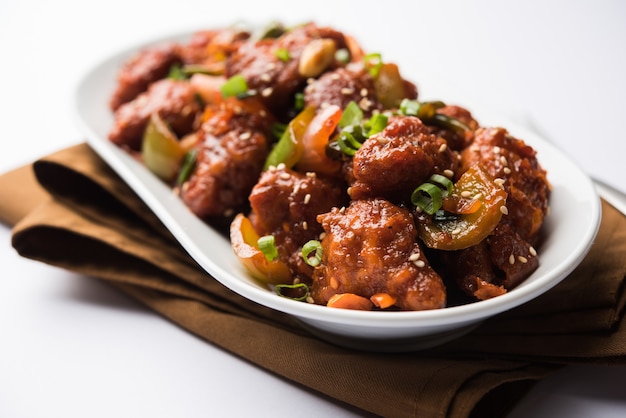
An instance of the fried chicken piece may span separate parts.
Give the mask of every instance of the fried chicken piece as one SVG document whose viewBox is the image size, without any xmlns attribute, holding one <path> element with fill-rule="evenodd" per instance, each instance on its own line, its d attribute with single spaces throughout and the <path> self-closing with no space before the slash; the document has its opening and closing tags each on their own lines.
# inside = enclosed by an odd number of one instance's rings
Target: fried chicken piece
<svg viewBox="0 0 626 418">
<path fill-rule="evenodd" d="M 351 293 L 376 301 L 382 299 L 381 295 L 386 295 L 392 299 L 396 308 L 403 310 L 426 310 L 446 307 L 446 290 L 441 278 L 430 266 L 416 240 L 417 234 L 413 219 L 409 212 L 383 199 L 354 200 L 345 210 L 335 208 L 331 211 L 318 217 L 326 234 L 321 242 L 323 251 L 322 262 L 314 271 L 311 294 L 316 303 L 325 305 L 337 294 Z"/>
</svg>

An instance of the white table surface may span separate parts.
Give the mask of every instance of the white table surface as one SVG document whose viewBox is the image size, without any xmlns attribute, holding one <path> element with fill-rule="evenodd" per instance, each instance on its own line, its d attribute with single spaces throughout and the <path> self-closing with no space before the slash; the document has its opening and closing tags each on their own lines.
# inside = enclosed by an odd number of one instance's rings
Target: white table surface
<svg viewBox="0 0 626 418">
<path fill-rule="evenodd" d="M 274 18 L 294 23 L 310 20 L 335 26 L 355 35 L 369 50 L 383 52 L 383 57 L 398 62 L 406 73 L 411 67 L 449 83 L 462 98 L 468 95 L 517 122 L 533 126 L 551 138 L 588 173 L 626 192 L 624 157 L 626 101 L 626 2 L 614 1 L 411 1 L 357 2 L 319 1 L 305 3 L 270 1 L 211 2 L 207 1 L 69 1 L 0 0 L 0 116 L 3 150 L 0 154 L 0 173 L 82 140 L 71 116 L 72 91 L 79 76 L 97 60 L 125 46 L 170 32 L 238 21 L 264 22 Z M 193 336 L 101 282 L 19 257 L 10 246 L 10 229 L 0 225 L 0 417 L 138 417 L 275 416 L 359 416 L 358 412 L 337 404 L 265 372 Z M 571 366 L 538 384 L 512 412 L 511 417 L 626 417 L 626 367 L 601 365 Z M 415 82 L 426 89 L 426 78 Z"/>
</svg>

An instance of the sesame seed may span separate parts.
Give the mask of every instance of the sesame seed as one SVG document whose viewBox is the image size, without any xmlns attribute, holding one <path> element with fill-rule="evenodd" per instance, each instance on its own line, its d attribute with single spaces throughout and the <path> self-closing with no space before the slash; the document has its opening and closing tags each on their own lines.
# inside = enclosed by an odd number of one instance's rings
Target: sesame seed
<svg viewBox="0 0 626 418">
<path fill-rule="evenodd" d="M 293 194 L 297 194 L 300 189 L 300 184 L 298 183 L 296 183 L 293 189 Z"/>
<path fill-rule="evenodd" d="M 269 82 L 271 79 L 271 78 L 270 74 L 266 73 L 265 73 L 260 76 L 260 79 L 265 82 Z"/>
<path fill-rule="evenodd" d="M 266 65 L 266 69 L 268 70 L 272 70 L 275 69 L 276 65 L 274 62 L 270 62 Z"/>
<path fill-rule="evenodd" d="M 287 166 L 283 163 L 280 163 L 275 167 L 279 170 L 284 170 L 286 167 Z"/>
<path fill-rule="evenodd" d="M 530 246 L 532 247 L 529 247 L 529 251 L 530 255 L 535 256 L 537 256 L 537 253 L 534 247 Z"/>
<path fill-rule="evenodd" d="M 298 284 L 300 283 L 300 279 L 297 277 L 295 278 L 294 278 L 292 283 L 294 284 Z"/>
<path fill-rule="evenodd" d="M 494 178 L 494 183 L 499 186 L 502 187 L 504 184 L 505 180 L 501 178 L 496 178 L 495 180 Z"/>
<path fill-rule="evenodd" d="M 262 96 L 264 97 L 268 97 L 273 93 L 273 89 L 272 87 L 268 87 L 264 89 L 263 89 L 261 93 Z"/>
<path fill-rule="evenodd" d="M 445 152 L 447 148 L 447 143 L 446 145 L 445 143 L 440 146 L 439 151 L 441 153 Z"/>
<path fill-rule="evenodd" d="M 308 204 L 309 203 L 311 199 L 311 195 L 307 193 L 304 198 L 304 204 Z"/>
<path fill-rule="evenodd" d="M 261 117 L 265 117 L 267 116 L 267 112 L 265 110 L 261 110 L 260 109 L 259 114 Z"/>
<path fill-rule="evenodd" d="M 446 177 L 451 178 L 454 176 L 454 172 L 452 170 L 448 169 L 447 169 L 443 171 L 443 173 Z"/>
<path fill-rule="evenodd" d="M 505 156 L 503 155 L 501 156 L 500 157 L 500 162 L 504 165 L 506 166 L 508 163 L 508 162 Z"/>
<path fill-rule="evenodd" d="M 509 257 L 509 264 L 513 265 L 515 262 L 515 258 L 513 254 L 512 253 Z"/>
<path fill-rule="evenodd" d="M 279 177 L 282 179 L 286 180 L 290 179 L 291 175 L 287 172 L 282 172 Z"/>
<path fill-rule="evenodd" d="M 344 205 L 343 207 L 342 207 L 339 209 L 339 213 L 344 214 L 346 209 Z"/>
<path fill-rule="evenodd" d="M 479 200 L 483 198 L 483 197 L 482 193 L 478 193 L 472 198 L 475 200 Z"/>
<path fill-rule="evenodd" d="M 455 229 L 451 231 L 452 236 L 453 235 L 457 235 L 461 232 L 461 228 L 455 228 Z"/>
<path fill-rule="evenodd" d="M 511 169 L 508 167 L 504 167 L 503 171 L 505 174 L 509 174 L 511 173 Z"/>
<path fill-rule="evenodd" d="M 332 79 L 330 80 L 335 80 L 335 81 L 340 79 L 340 75 L 336 73 L 332 73 L 334 74 L 331 74 L 330 78 Z"/>
<path fill-rule="evenodd" d="M 368 94 L 368 90 L 366 88 L 362 88 L 360 91 L 360 95 L 363 97 L 366 97 Z"/>
<path fill-rule="evenodd" d="M 271 172 L 276 171 L 277 168 L 275 167 L 277 166 L 271 165 L 267 168 L 269 169 L 267 170 Z"/>
<path fill-rule="evenodd" d="M 314 304 L 315 303 L 313 298 L 311 296 L 307 296 L 306 298 L 306 302 L 310 304 Z"/>
<path fill-rule="evenodd" d="M 302 224 L 303 231 L 304 230 L 308 230 L 308 223 L 307 221 L 303 221 Z"/>
<path fill-rule="evenodd" d="M 505 205 L 501 205 L 503 206 L 500 206 L 500 212 L 505 215 L 508 215 L 508 209 Z"/>
<path fill-rule="evenodd" d="M 339 284 L 336 278 L 335 277 L 331 277 L 329 281 L 329 284 L 331 288 L 336 289 L 339 287 Z"/>
<path fill-rule="evenodd" d="M 234 212 L 234 209 L 230 208 L 225 210 L 223 216 L 228 217 L 232 216 Z"/>
<path fill-rule="evenodd" d="M 340 90 L 341 94 L 346 95 L 350 95 L 354 93 L 354 89 L 345 87 L 347 88 L 343 88 Z"/>
<path fill-rule="evenodd" d="M 242 140 L 247 140 L 251 138 L 251 132 L 247 131 L 240 134 L 239 137 Z"/>
<path fill-rule="evenodd" d="M 325 108 L 329 107 L 331 105 L 327 102 L 323 102 L 320 104 L 320 108 L 324 109 Z"/>
<path fill-rule="evenodd" d="M 316 172 L 306 172 L 306 176 L 310 178 L 316 178 Z"/>
<path fill-rule="evenodd" d="M 472 194 L 471 192 L 466 190 L 466 191 L 461 192 L 461 196 L 467 198 L 471 196 Z"/>
<path fill-rule="evenodd" d="M 423 260 L 417 260 L 413 263 L 418 267 L 421 268 L 425 267 L 426 264 L 425 263 Z"/>
<path fill-rule="evenodd" d="M 517 259 L 522 263 L 527 263 L 528 261 L 528 259 L 527 258 L 522 256 L 518 256 Z"/>
<path fill-rule="evenodd" d="M 362 110 L 367 111 L 368 111 L 372 103 L 370 100 L 365 97 L 359 101 L 359 106 Z"/>
<path fill-rule="evenodd" d="M 325 238 L 326 234 L 326 232 L 321 232 L 319 235 L 319 240 L 323 240 Z"/>
<path fill-rule="evenodd" d="M 415 253 L 413 253 L 409 256 L 409 260 L 411 261 L 415 261 L 419 259 L 419 254 Z"/>
</svg>

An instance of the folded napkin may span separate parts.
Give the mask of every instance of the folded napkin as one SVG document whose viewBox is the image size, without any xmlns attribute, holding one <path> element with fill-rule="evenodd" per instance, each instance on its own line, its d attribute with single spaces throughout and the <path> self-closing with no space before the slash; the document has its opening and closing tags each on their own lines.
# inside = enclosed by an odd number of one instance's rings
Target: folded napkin
<svg viewBox="0 0 626 418">
<path fill-rule="evenodd" d="M 580 362 L 624 362 L 626 358 L 626 326 L 623 315 L 626 298 L 626 218 L 604 201 L 602 224 L 597 238 L 589 254 L 578 268 L 560 284 L 534 301 L 489 320 L 469 334 L 442 346 L 419 352 L 397 354 L 362 352 L 341 348 L 315 338 L 288 316 L 253 303 L 228 290 L 208 275 L 191 259 L 152 213 L 87 144 L 79 144 L 0 176 L 0 220 L 13 226 L 12 245 L 23 256 L 107 281 L 175 323 L 213 344 L 271 372 L 365 412 L 388 417 L 445 417 L 502 416 L 537 381 L 566 364 Z"/>
</svg>

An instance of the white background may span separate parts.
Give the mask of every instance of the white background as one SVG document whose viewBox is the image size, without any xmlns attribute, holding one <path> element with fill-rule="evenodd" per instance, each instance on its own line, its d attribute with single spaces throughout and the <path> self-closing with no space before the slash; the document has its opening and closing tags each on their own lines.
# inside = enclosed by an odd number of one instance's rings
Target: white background
<svg viewBox="0 0 626 418">
<path fill-rule="evenodd" d="M 626 171 L 624 167 L 626 98 L 626 1 L 406 1 L 358 2 L 322 1 L 298 3 L 291 1 L 140 1 L 0 0 L 0 115 L 1 131 L 0 173 L 82 140 L 72 117 L 72 92 L 79 77 L 100 59 L 124 47 L 174 32 L 242 21 L 261 23 L 277 18 L 291 24 L 311 20 L 351 32 L 369 52 L 382 52 L 385 60 L 397 62 L 404 73 L 420 75 L 415 81 L 425 95 L 445 91 L 430 88 L 444 82 L 446 96 L 437 97 L 449 102 L 479 102 L 515 121 L 535 128 L 560 147 L 589 174 L 626 192 Z M 102 283 L 18 257 L 10 246 L 10 229 L 0 227 L 0 417 L 199 417 L 219 415 L 298 416 L 350 416 L 355 412 L 270 375 L 223 352 L 181 330 Z M 515 410 L 512 416 L 626 417 L 626 367 L 597 365 L 571 367 L 539 384 Z"/>
</svg>

